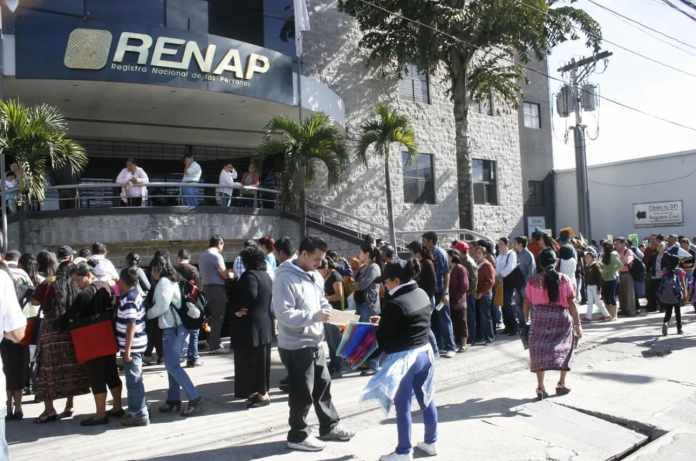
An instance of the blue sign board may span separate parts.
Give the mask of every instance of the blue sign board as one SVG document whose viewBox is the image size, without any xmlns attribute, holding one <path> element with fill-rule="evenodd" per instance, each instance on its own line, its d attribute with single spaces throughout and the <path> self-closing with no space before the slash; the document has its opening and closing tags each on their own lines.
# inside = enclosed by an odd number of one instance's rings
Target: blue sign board
<svg viewBox="0 0 696 461">
<path fill-rule="evenodd" d="M 69 17 L 61 17 L 36 13 L 16 18 L 16 78 L 21 79 L 50 79 L 98 81 L 162 85 L 237 94 L 292 105 L 294 101 L 293 84 L 293 59 L 278 52 L 251 44 L 213 35 L 193 34 L 164 28 L 118 24 L 111 25 Z"/>
</svg>

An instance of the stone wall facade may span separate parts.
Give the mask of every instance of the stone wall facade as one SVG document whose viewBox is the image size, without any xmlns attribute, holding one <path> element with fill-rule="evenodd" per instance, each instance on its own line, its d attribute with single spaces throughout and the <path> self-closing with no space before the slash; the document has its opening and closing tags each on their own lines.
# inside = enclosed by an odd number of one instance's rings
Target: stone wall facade
<svg viewBox="0 0 696 461">
<path fill-rule="evenodd" d="M 376 102 L 385 102 L 400 113 L 408 116 L 414 128 L 419 152 L 434 155 L 436 204 L 413 204 L 404 202 L 403 172 L 400 153 L 395 146 L 390 156 L 395 220 L 397 230 L 450 229 L 459 227 L 455 133 L 453 106 L 448 94 L 449 82 L 443 74 L 430 77 L 430 104 L 414 102 L 399 95 L 398 79 L 384 75 L 367 67 L 367 53 L 358 47 L 360 32 L 355 20 L 337 10 L 336 2 L 328 0 L 311 0 L 310 7 L 312 29 L 304 38 L 305 72 L 322 81 L 343 98 L 346 114 L 346 132 L 351 148 L 355 147 L 361 123 L 372 118 Z M 475 230 L 491 236 L 508 235 L 521 223 L 523 202 L 517 112 L 508 108 L 493 110 L 493 116 L 472 111 L 470 118 L 470 133 L 472 141 L 472 158 L 497 160 L 499 206 L 475 206 Z M 388 223 L 383 158 L 373 155 L 366 166 L 353 158 L 346 180 L 334 189 L 327 189 L 322 181 L 316 181 L 309 194 L 310 199 L 386 227 Z"/>
</svg>

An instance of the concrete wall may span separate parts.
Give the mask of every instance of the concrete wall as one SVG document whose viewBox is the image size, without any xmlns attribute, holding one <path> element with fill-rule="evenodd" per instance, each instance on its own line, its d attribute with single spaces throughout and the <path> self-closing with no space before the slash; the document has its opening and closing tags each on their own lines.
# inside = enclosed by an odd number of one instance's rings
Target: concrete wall
<svg viewBox="0 0 696 461">
<path fill-rule="evenodd" d="M 608 233 L 615 236 L 635 233 L 644 236 L 654 232 L 682 234 L 688 236 L 696 235 L 696 199 L 694 195 L 696 180 L 694 173 L 696 162 L 696 151 L 687 152 L 589 167 L 589 179 L 592 237 L 596 239 L 604 239 Z M 634 227 L 633 204 L 635 203 L 683 200 L 684 222 L 682 226 L 647 228 L 638 228 Z M 557 196 L 556 211 L 556 224 L 558 229 L 567 225 L 577 227 L 577 197 L 575 179 L 575 170 L 556 171 L 555 179 Z"/>
<path fill-rule="evenodd" d="M 369 69 L 366 64 L 367 53 L 357 46 L 361 35 L 357 23 L 348 16 L 338 12 L 333 0 L 312 0 L 310 7 L 312 30 L 305 35 L 305 72 L 324 82 L 343 99 L 346 112 L 346 131 L 349 139 L 354 141 L 363 122 L 373 117 L 374 106 L 379 101 L 387 102 L 399 112 L 409 117 L 415 129 L 419 152 L 434 154 L 436 201 L 434 205 L 404 203 L 402 170 L 400 153 L 394 152 L 389 158 L 397 229 L 405 230 L 459 227 L 454 119 L 452 104 L 446 92 L 450 83 L 441 75 L 432 76 L 430 92 L 431 104 L 414 103 L 399 96 L 397 79 L 388 77 Z M 522 197 L 517 115 L 513 110 L 505 108 L 491 116 L 472 111 L 470 122 L 473 157 L 498 160 L 499 194 L 500 206 L 475 206 L 476 230 L 493 235 L 509 234 L 522 220 Z M 332 207 L 375 222 L 383 226 L 387 225 L 387 209 L 385 197 L 384 164 L 380 157 L 372 157 L 367 167 L 356 161 L 352 164 L 346 181 L 333 190 L 327 190 L 321 182 L 316 182 L 310 194 L 311 198 Z"/>
<path fill-rule="evenodd" d="M 116 214 L 112 211 L 107 214 L 100 210 L 90 210 L 90 215 L 69 214 L 61 216 L 57 213 L 45 212 L 37 217 L 26 219 L 23 224 L 15 220 L 9 225 L 10 248 L 18 248 L 20 244 L 19 233 L 24 233 L 24 250 L 35 253 L 45 248 L 53 249 L 66 243 L 76 249 L 88 247 L 96 240 L 107 244 L 115 261 L 122 262 L 128 252 L 135 251 L 145 257 L 152 256 L 156 250 L 167 250 L 174 255 L 181 248 L 188 248 L 196 258 L 198 253 L 207 247 L 207 242 L 212 234 L 221 234 L 227 243 L 225 251 L 227 257 L 236 256 L 244 240 L 256 238 L 269 234 L 276 238 L 286 235 L 299 242 L 300 226 L 294 221 L 274 214 L 242 215 L 226 212 L 222 208 L 209 211 L 202 209 L 194 212 L 174 209 L 130 209 Z"/>
<path fill-rule="evenodd" d="M 521 103 L 518 112 L 523 194 L 525 205 L 525 216 L 544 216 L 548 227 L 552 227 L 554 222 L 554 195 L 552 190 L 545 195 L 545 201 L 543 206 L 531 206 L 528 202 L 529 193 L 528 186 L 528 180 L 542 181 L 553 171 L 553 151 L 551 119 L 553 110 L 551 104 L 548 78 L 538 73 L 531 71 L 525 71 L 527 82 L 522 88 L 522 102 L 538 103 L 540 107 L 540 129 L 525 128 L 523 121 L 523 107 Z M 544 73 L 548 73 L 547 60 L 531 60 L 526 66 Z M 525 229 L 530 234 L 533 229 Z"/>
</svg>

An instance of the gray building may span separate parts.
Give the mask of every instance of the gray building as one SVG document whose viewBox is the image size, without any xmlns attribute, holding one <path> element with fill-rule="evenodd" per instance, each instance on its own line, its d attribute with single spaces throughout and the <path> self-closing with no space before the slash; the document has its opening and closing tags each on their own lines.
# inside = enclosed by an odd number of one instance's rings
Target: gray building
<svg viewBox="0 0 696 461">
<path fill-rule="evenodd" d="M 526 70 L 527 81 L 522 90 L 522 98 L 519 110 L 520 146 L 524 208 L 524 232 L 529 235 L 537 228 L 554 230 L 555 216 L 555 190 L 553 176 L 553 165 L 552 120 L 553 109 L 550 104 L 549 80 L 542 74 L 548 74 L 548 61 L 532 61 L 526 66 L 537 71 Z"/>
<path fill-rule="evenodd" d="M 440 75 L 424 75 L 413 68 L 401 78 L 387 78 L 367 68 L 365 52 L 358 47 L 360 32 L 356 22 L 338 11 L 334 0 L 310 0 L 311 31 L 305 34 L 301 100 L 294 60 L 294 42 L 281 32 L 292 19 L 292 0 L 273 2 L 250 0 L 233 6 L 224 0 L 149 2 L 130 0 L 72 0 L 68 2 L 23 2 L 15 15 L 3 14 L 2 96 L 15 97 L 30 105 L 45 102 L 58 106 L 68 118 L 71 135 L 85 146 L 91 161 L 81 181 L 113 181 L 127 158 L 136 156 L 153 181 L 177 181 L 181 176 L 183 153 L 192 152 L 203 168 L 203 182 L 216 183 L 222 165 L 231 161 L 241 174 L 252 161 L 265 173 L 282 169 L 282 159 L 259 159 L 256 149 L 263 138 L 267 121 L 276 114 L 297 118 L 300 103 L 305 114 L 322 111 L 330 115 L 344 130 L 349 140 L 354 140 L 362 123 L 373 116 L 374 103 L 383 100 L 412 119 L 419 151 L 416 161 L 408 164 L 398 151 L 390 156 L 397 230 L 404 241 L 418 237 L 423 230 L 439 230 L 444 240 L 460 236 L 453 106 L 447 94 L 449 83 Z M 552 223 L 546 188 L 539 198 L 539 183 L 545 184 L 552 160 L 548 84 L 544 77 L 530 72 L 519 111 L 491 100 L 472 109 L 469 121 L 474 182 L 474 232 L 495 237 L 526 232 L 525 216 L 541 216 Z M 165 242 L 197 246 L 215 231 L 236 242 L 266 234 L 299 236 L 299 221 L 274 209 L 220 208 L 209 198 L 196 210 L 175 210 L 165 201 L 137 209 L 121 209 L 116 201 L 79 198 L 76 203 L 81 209 L 45 211 L 29 215 L 22 223 L 12 219 L 13 234 L 29 250 L 67 243 L 78 247 L 98 239 L 118 249 L 138 245 L 144 255 Z M 352 251 L 357 236 L 369 233 L 386 239 L 387 219 L 383 162 L 373 157 L 367 167 L 355 160 L 345 181 L 335 189 L 326 189 L 321 178 L 308 186 L 312 232 L 324 232 L 334 247 Z M 97 205 L 107 210 L 81 210 Z"/>
<path fill-rule="evenodd" d="M 592 238 L 597 240 L 604 239 L 609 235 L 615 236 L 635 233 L 643 237 L 653 233 L 673 233 L 691 237 L 696 235 L 696 200 L 694 196 L 696 165 L 696 150 L 648 157 L 591 166 L 588 168 Z M 555 181 L 557 194 L 556 213 L 556 228 L 567 226 L 577 227 L 577 195 L 574 169 L 555 171 Z"/>
</svg>

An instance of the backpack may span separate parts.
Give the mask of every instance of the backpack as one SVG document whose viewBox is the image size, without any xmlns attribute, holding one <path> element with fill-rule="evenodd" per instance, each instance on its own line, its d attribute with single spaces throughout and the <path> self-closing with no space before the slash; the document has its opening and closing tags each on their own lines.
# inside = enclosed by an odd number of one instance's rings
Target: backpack
<svg viewBox="0 0 696 461">
<path fill-rule="evenodd" d="M 666 272 L 663 276 L 657 289 L 657 298 L 660 303 L 667 305 L 677 305 L 681 304 L 683 297 L 683 292 L 677 271 L 670 272 L 672 273 Z"/>
<path fill-rule="evenodd" d="M 634 257 L 633 261 L 629 269 L 629 271 L 634 280 L 640 282 L 645 280 L 646 271 L 646 267 L 644 263 L 638 257 Z"/>
<path fill-rule="evenodd" d="M 189 330 L 196 330 L 200 329 L 205 318 L 205 312 L 207 304 L 207 299 L 205 295 L 193 281 L 182 280 L 178 283 L 181 295 L 181 307 L 175 308 L 185 328 Z"/>
</svg>

